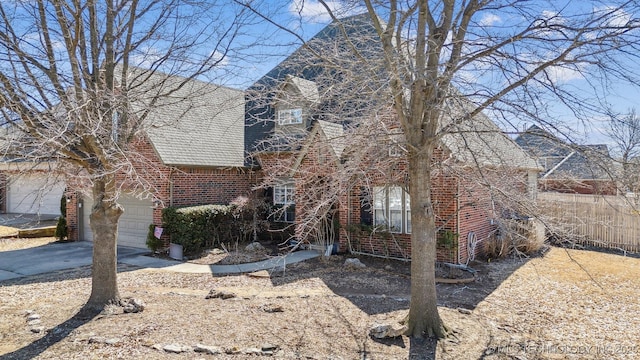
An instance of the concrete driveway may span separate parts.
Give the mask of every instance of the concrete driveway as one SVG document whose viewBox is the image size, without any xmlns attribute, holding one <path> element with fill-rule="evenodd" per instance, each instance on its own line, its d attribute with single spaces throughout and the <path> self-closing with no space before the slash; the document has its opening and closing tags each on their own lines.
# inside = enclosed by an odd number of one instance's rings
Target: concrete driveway
<svg viewBox="0 0 640 360">
<path fill-rule="evenodd" d="M 92 254 L 93 242 L 81 241 L 80 242 L 58 243 L 53 243 L 38 247 L 11 251 L 0 252 L 0 281 L 25 276 L 45 273 L 59 270 L 75 268 L 92 264 Z M 118 246 L 118 262 L 126 258 L 133 257 L 150 252 L 146 249 L 125 247 Z"/>
<path fill-rule="evenodd" d="M 0 252 L 0 287 L 2 281 L 20 277 L 45 273 L 91 265 L 92 261 L 92 242 L 83 242 L 57 243 L 52 243 L 38 247 L 11 251 Z M 143 268 L 160 269 L 176 272 L 191 273 L 230 274 L 246 273 L 264 270 L 285 269 L 288 264 L 296 263 L 320 256 L 319 252 L 311 250 L 291 252 L 284 256 L 278 256 L 265 260 L 252 263 L 229 265 L 203 265 L 145 256 L 149 251 L 145 249 L 118 246 L 118 262 L 136 266 Z"/>
</svg>

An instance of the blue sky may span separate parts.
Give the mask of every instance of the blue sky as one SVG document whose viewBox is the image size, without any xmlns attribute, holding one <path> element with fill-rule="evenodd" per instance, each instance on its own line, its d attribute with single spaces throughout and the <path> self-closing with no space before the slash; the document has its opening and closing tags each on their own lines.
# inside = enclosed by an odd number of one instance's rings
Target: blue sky
<svg viewBox="0 0 640 360">
<path fill-rule="evenodd" d="M 635 106 L 640 96 L 640 87 L 631 84 L 618 82 L 610 83 L 607 88 L 596 85 L 597 95 L 589 93 L 594 91 L 591 71 L 596 70 L 584 67 L 577 70 L 566 68 L 553 69 L 550 73 L 555 82 L 569 88 L 590 98 L 589 103 L 605 104 L 614 110 L 622 113 Z M 261 46 L 255 49 L 255 56 L 242 64 L 242 76 L 235 79 L 236 87 L 246 87 L 266 73 L 301 45 L 301 41 L 272 25 L 261 23 L 251 30 L 263 35 Z M 274 21 L 297 33 L 306 41 L 332 20 L 316 0 L 270 1 L 265 10 L 271 14 Z M 547 105 L 551 114 L 569 131 L 574 131 L 575 139 L 582 143 L 602 143 L 608 141 L 603 134 L 607 126 L 606 118 L 597 114 L 588 115 L 588 122 L 578 118 L 558 101 L 550 101 Z M 561 17 L 570 17 L 572 13 L 591 4 L 583 2 L 568 1 L 558 2 L 546 2 L 542 0 L 532 7 L 533 11 L 539 12 L 541 17 L 552 18 L 556 21 L 563 21 Z M 485 11 L 479 15 L 478 22 L 486 26 L 501 27 L 507 29 L 518 24 L 517 12 L 511 13 Z M 364 12 L 364 8 L 348 8 L 337 12 L 342 16 L 351 15 Z M 626 65 L 640 75 L 640 64 L 630 59 Z M 328 5 L 339 10 L 339 2 L 329 0 Z M 623 20 L 632 15 L 622 12 L 617 16 Z M 525 121 L 517 125 L 519 129 L 530 124 Z"/>
<path fill-rule="evenodd" d="M 302 45 L 302 40 L 308 40 L 331 21 L 323 6 L 316 0 L 276 0 L 259 2 L 262 11 L 274 22 L 297 34 L 300 38 L 294 36 L 261 19 L 254 19 L 242 29 L 242 33 L 233 45 L 234 49 L 227 59 L 223 61 L 219 72 L 212 72 L 208 80 L 237 88 L 245 88 L 260 78 L 295 50 Z M 602 133 L 607 123 L 595 115 L 586 122 L 579 122 L 571 111 L 550 100 L 548 106 L 552 115 L 563 122 L 568 129 L 576 130 L 580 142 L 605 142 Z M 640 98 L 640 87 L 633 85 L 614 82 L 608 89 L 598 88 L 600 97 L 592 100 L 604 103 L 619 112 L 625 112 L 631 107 L 636 106 L 636 99 Z M 531 11 L 555 21 L 563 21 L 556 15 L 570 16 L 572 12 L 582 7 L 589 6 L 588 2 L 531 0 Z M 562 69 L 557 68 L 552 72 L 551 77 L 558 83 L 584 93 L 591 90 L 589 83 L 591 77 L 589 68 L 582 68 L 581 72 L 566 68 Z M 505 32 L 518 25 L 518 13 L 484 11 L 478 18 L 478 25 L 500 29 Z M 328 0 L 327 4 L 335 10 L 338 16 L 346 16 L 366 12 L 362 7 L 339 8 L 341 1 Z M 153 43 L 143 50 L 138 59 L 132 59 L 141 65 L 157 57 L 156 51 Z M 227 22 L 233 18 L 233 14 L 240 8 L 232 3 L 224 7 Z M 640 63 L 629 60 L 626 65 L 640 75 Z M 206 47 L 201 55 L 205 56 L 213 50 Z M 472 80 L 480 82 L 487 80 L 480 77 L 474 79 L 472 74 Z M 621 13 L 619 19 L 625 19 L 629 14 Z M 525 126 L 526 120 L 521 124 L 517 124 L 518 130 Z M 162 46 L 161 41 L 157 45 Z"/>
</svg>

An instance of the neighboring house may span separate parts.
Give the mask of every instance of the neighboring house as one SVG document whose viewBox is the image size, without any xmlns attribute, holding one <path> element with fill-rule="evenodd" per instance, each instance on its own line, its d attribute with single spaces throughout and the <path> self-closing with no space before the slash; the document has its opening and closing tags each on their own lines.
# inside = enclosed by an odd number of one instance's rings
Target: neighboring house
<svg viewBox="0 0 640 360">
<path fill-rule="evenodd" d="M 248 94 L 263 94 L 248 100 L 245 136 L 251 164 L 261 170 L 265 179 L 269 179 L 274 207 L 284 208 L 277 215 L 279 220 L 296 226 L 296 238 L 313 243 L 319 237 L 337 243 L 340 250 L 390 257 L 410 258 L 411 217 L 409 206 L 407 164 L 401 147 L 402 139 L 398 139 L 399 148 L 384 146 L 383 157 L 391 157 L 391 174 L 377 176 L 375 166 L 367 174 L 345 178 L 337 175 L 356 150 L 350 140 L 358 129 L 351 127 L 348 115 L 328 114 L 332 104 L 327 104 L 319 97 L 330 85 L 316 83 L 319 67 L 299 66 L 298 59 L 305 54 L 302 47 L 248 89 Z M 520 194 L 532 190 L 531 196 L 535 196 L 535 179 L 539 169 L 536 163 L 483 114 L 475 116 L 472 122 L 457 124 L 451 122 L 454 117 L 472 109 L 471 104 L 462 98 L 448 104 L 452 110 L 450 118 L 442 120 L 442 126 L 451 126 L 454 131 L 443 137 L 436 152 L 436 161 L 442 168 L 432 179 L 432 200 L 441 234 L 455 234 L 454 242 L 438 250 L 438 260 L 462 263 L 479 252 L 481 242 L 489 237 L 496 228 L 495 223 L 501 215 L 486 187 L 454 170 L 472 172 L 480 167 L 495 174 L 511 172 L 507 186 L 519 189 Z M 335 22 L 319 32 L 309 43 L 317 39 L 340 41 L 343 30 L 349 33 L 375 33 L 366 17 L 357 16 L 341 20 L 345 27 L 337 32 Z M 317 194 L 318 186 L 334 196 L 333 200 L 327 201 L 331 196 L 320 199 Z M 348 48 L 337 43 L 334 48 Z M 298 143 L 290 139 L 304 139 Z M 390 128 L 399 126 L 390 122 Z"/>
<path fill-rule="evenodd" d="M 540 166 L 544 169 L 539 175 L 538 183 L 540 191 L 550 191 L 566 193 L 612 195 L 618 194 L 616 183 L 613 179 L 614 175 L 614 165 L 607 146 L 603 144 L 572 146 L 540 127 L 533 125 L 515 139 L 515 142 L 537 160 Z"/>
<path fill-rule="evenodd" d="M 135 155 L 131 160 L 146 191 L 135 190 L 139 184 L 126 184 L 119 200 L 125 211 L 120 218 L 118 240 L 119 245 L 144 248 L 149 224 L 161 225 L 161 214 L 164 207 L 209 204 L 226 204 L 240 196 L 249 196 L 252 186 L 256 181 L 254 173 L 244 166 L 244 92 L 195 80 L 191 81 L 156 104 L 150 112 L 142 130 L 131 145 Z M 70 231 L 69 240 L 93 240 L 89 224 L 89 216 L 92 205 L 89 188 L 84 184 L 77 184 L 71 178 L 67 183 L 67 220 Z M 167 75 L 155 74 L 146 82 L 167 81 Z M 61 191 L 54 196 L 59 208 Z"/>
<path fill-rule="evenodd" d="M 3 126 L 0 130 L 0 212 L 16 214 L 32 214 L 39 215 L 44 219 L 60 216 L 60 206 L 66 182 L 57 168 L 58 164 L 54 161 L 44 162 L 31 162 L 8 151 L 10 144 L 20 139 L 23 133 L 10 126 Z M 29 151 L 33 153 L 33 149 Z"/>
</svg>

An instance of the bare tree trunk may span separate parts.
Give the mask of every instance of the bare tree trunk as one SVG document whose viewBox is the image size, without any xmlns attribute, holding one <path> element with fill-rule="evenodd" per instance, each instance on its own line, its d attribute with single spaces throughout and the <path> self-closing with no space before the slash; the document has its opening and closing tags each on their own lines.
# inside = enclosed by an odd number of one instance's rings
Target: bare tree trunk
<svg viewBox="0 0 640 360">
<path fill-rule="evenodd" d="M 93 190 L 94 204 L 91 210 L 90 223 L 93 234 L 93 256 L 92 279 L 92 290 L 90 298 L 87 304 L 87 308 L 101 308 L 108 304 L 117 303 L 120 297 L 117 285 L 117 243 L 118 221 L 124 209 L 115 201 L 114 178 L 103 177 L 94 181 Z"/>
<path fill-rule="evenodd" d="M 435 276 L 436 246 L 436 230 L 434 209 L 431 200 L 431 177 L 432 157 L 433 149 L 428 144 L 423 152 L 417 152 L 409 157 L 409 171 L 411 184 L 410 188 L 412 233 L 411 238 L 411 299 L 406 334 L 415 337 L 421 337 L 425 336 L 442 338 L 447 335 L 447 331 L 438 313 L 437 304 Z"/>
</svg>

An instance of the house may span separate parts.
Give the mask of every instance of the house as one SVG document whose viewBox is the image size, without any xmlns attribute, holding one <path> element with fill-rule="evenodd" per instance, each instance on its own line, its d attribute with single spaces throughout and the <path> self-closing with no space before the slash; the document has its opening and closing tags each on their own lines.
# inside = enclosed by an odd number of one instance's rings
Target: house
<svg viewBox="0 0 640 360">
<path fill-rule="evenodd" d="M 145 243 L 150 224 L 161 225 L 162 209 L 166 207 L 208 204 L 226 204 L 238 197 L 250 195 L 252 184 L 256 182 L 255 174 L 244 165 L 244 92 L 196 80 L 189 80 L 186 84 L 151 106 L 141 99 L 133 105 L 141 109 L 151 109 L 142 129 L 131 144 L 133 155 L 130 159 L 136 174 L 135 182 L 123 180 L 122 192 L 118 202 L 125 208 L 119 222 L 118 245 L 146 248 Z M 66 185 L 67 219 L 70 240 L 92 240 L 89 218 L 92 202 L 88 184 L 73 178 L 66 178 L 56 182 L 61 185 L 48 197 L 58 210 L 63 189 Z M 13 163 L 6 163 L 4 174 L 9 178 L 20 175 L 48 179 L 50 172 L 40 171 L 36 173 L 23 167 L 19 170 Z M 183 81 L 177 77 L 156 73 L 149 76 L 137 76 L 132 79 L 145 79 L 142 85 L 152 87 L 172 81 Z M 7 193 L 12 194 L 15 184 L 27 185 L 28 182 L 11 182 Z M 13 210 L 9 194 L 8 209 Z M 40 207 L 37 211 L 43 212 L 46 208 Z"/>
<path fill-rule="evenodd" d="M 308 63 L 303 60 L 310 57 L 305 47 L 297 50 L 248 89 L 245 137 L 249 164 L 258 169 L 270 190 L 274 207 L 280 209 L 277 220 L 294 225 L 297 240 L 333 244 L 342 251 L 405 259 L 410 257 L 411 216 L 409 206 L 411 200 L 407 191 L 409 183 L 420 179 L 409 179 L 403 145 L 403 136 L 393 115 L 379 115 L 384 119 L 369 128 L 356 121 L 357 117 L 364 116 L 371 101 L 363 96 L 350 97 L 344 106 L 331 93 L 343 83 L 339 73 L 323 68 L 321 63 Z M 470 121 L 459 123 L 453 120 L 467 114 L 474 106 L 464 98 L 452 97 L 447 104 L 450 109 L 449 117 L 442 120 L 441 126 L 448 129 L 437 147 L 435 162 L 438 168 L 432 176 L 432 200 L 440 233 L 438 260 L 463 264 L 480 251 L 482 241 L 490 237 L 501 214 L 501 208 L 478 176 L 480 167 L 484 176 L 502 177 L 503 184 L 516 190 L 525 197 L 535 195 L 535 180 L 539 169 L 535 161 L 510 139 L 484 114 L 478 114 Z M 328 44 L 331 51 L 356 47 L 369 56 L 380 54 L 366 45 L 366 37 L 376 35 L 365 14 L 341 20 L 342 28 L 334 22 L 318 33 L 306 46 L 320 52 L 322 44 Z M 359 35 L 349 44 L 344 44 L 342 32 Z M 340 97 L 344 90 L 338 90 L 335 94 Z M 356 157 L 358 165 L 352 167 Z M 363 138 L 372 139 L 368 144 Z"/>
<path fill-rule="evenodd" d="M 589 145 L 571 145 L 538 126 L 533 125 L 515 139 L 515 142 L 536 159 L 544 170 L 539 175 L 538 184 L 540 191 L 549 191 L 565 193 L 611 195 L 617 195 L 617 186 L 613 178 L 614 165 L 607 146 L 603 144 Z"/>
<path fill-rule="evenodd" d="M 11 126 L 5 126 L 0 129 L 0 175 L 0 212 L 14 214 L 31 214 L 38 215 L 42 219 L 55 218 L 60 215 L 60 207 L 65 185 L 64 177 L 58 170 L 58 164 L 54 161 L 48 161 L 32 162 L 16 155 L 9 151 L 10 146 L 15 146 L 22 136 L 22 132 Z M 28 149 L 32 154 L 35 149 Z"/>
</svg>

